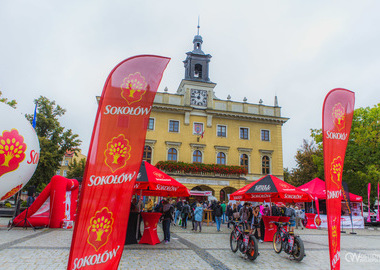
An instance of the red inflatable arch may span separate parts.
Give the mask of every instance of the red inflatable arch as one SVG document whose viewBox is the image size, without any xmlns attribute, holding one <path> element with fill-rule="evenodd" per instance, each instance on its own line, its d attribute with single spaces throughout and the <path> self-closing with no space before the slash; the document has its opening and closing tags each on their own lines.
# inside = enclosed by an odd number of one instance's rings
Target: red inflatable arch
<svg viewBox="0 0 380 270">
<path fill-rule="evenodd" d="M 61 176 L 57 175 L 52 177 L 51 181 L 40 194 L 29 208 L 23 212 L 14 219 L 13 223 L 20 227 L 24 226 L 25 221 L 24 220 L 27 212 L 27 219 L 34 227 L 44 226 L 52 228 L 61 228 L 64 220 L 74 221 L 76 214 L 78 191 L 78 181 L 74 179 L 68 179 Z M 28 222 L 25 226 L 29 226 Z"/>
</svg>

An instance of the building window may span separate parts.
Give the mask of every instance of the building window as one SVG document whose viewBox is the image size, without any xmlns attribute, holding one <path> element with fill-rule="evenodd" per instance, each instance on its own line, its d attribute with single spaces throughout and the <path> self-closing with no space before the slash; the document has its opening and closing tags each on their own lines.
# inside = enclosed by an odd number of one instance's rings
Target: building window
<svg viewBox="0 0 380 270">
<path fill-rule="evenodd" d="M 263 156 L 262 159 L 262 174 L 270 174 L 270 160 L 268 156 Z"/>
<path fill-rule="evenodd" d="M 201 151 L 197 150 L 193 152 L 193 163 L 201 163 L 202 161 L 202 155 Z"/>
<path fill-rule="evenodd" d="M 147 129 L 150 130 L 154 130 L 154 118 L 149 118 L 148 125 Z"/>
<path fill-rule="evenodd" d="M 270 131 L 268 130 L 261 130 L 261 140 L 264 141 L 270 141 Z"/>
<path fill-rule="evenodd" d="M 170 120 L 169 123 L 169 132 L 174 132 L 178 133 L 179 131 L 179 121 L 174 120 Z"/>
<path fill-rule="evenodd" d="M 244 168 L 248 171 L 248 155 L 246 154 L 241 154 L 240 159 L 240 166 Z"/>
<path fill-rule="evenodd" d="M 145 146 L 144 149 L 143 156 L 143 160 L 151 164 L 152 158 L 152 148 L 149 146 Z"/>
<path fill-rule="evenodd" d="M 69 162 L 68 160 L 65 160 L 64 165 L 67 166 L 68 166 Z"/>
<path fill-rule="evenodd" d="M 60 170 L 57 170 L 56 175 L 60 175 Z"/>
<path fill-rule="evenodd" d="M 247 128 L 240 128 L 240 139 L 248 140 L 249 138 L 249 129 Z"/>
<path fill-rule="evenodd" d="M 168 161 L 177 161 L 177 150 L 174 148 L 170 148 L 168 151 Z"/>
<path fill-rule="evenodd" d="M 217 164 L 221 165 L 225 165 L 226 163 L 226 157 L 225 153 L 221 152 L 220 151 L 217 155 Z"/>
<path fill-rule="evenodd" d="M 217 125 L 217 136 L 220 137 L 226 137 L 226 126 L 222 125 Z"/>
<path fill-rule="evenodd" d="M 67 170 L 63 170 L 63 176 L 66 177 L 67 175 Z"/>
</svg>

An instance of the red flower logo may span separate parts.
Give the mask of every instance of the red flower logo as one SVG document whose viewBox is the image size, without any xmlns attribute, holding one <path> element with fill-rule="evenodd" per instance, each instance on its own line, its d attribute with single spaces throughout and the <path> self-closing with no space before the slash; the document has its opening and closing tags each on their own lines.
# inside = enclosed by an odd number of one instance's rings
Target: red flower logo
<svg viewBox="0 0 380 270">
<path fill-rule="evenodd" d="M 117 137 L 113 137 L 111 141 L 107 143 L 107 147 L 104 153 L 105 157 L 105 161 L 106 165 L 110 168 L 112 172 L 114 172 L 119 169 L 123 168 L 126 164 L 130 157 L 130 153 L 131 147 L 128 140 L 126 139 L 125 138 L 123 134 L 121 134 Z"/>
<path fill-rule="evenodd" d="M 12 129 L 11 131 L 4 131 L 0 139 L 0 176 L 6 173 L 16 170 L 19 166 L 20 163 L 24 160 L 25 156 L 25 152 L 27 147 L 24 142 L 24 138 L 20 135 L 16 129 Z"/>
<path fill-rule="evenodd" d="M 336 103 L 338 104 L 335 104 L 332 111 L 332 115 L 334 119 L 333 121 L 335 126 L 337 127 L 338 131 L 340 131 L 345 128 L 345 119 L 346 115 L 345 113 L 345 109 L 340 103 Z"/>
<path fill-rule="evenodd" d="M 318 216 L 316 216 L 314 220 L 315 225 L 318 227 L 320 226 L 322 222 L 320 217 Z"/>
<path fill-rule="evenodd" d="M 88 234 L 87 242 L 97 251 L 108 242 L 109 237 L 112 232 L 112 228 L 114 220 L 113 217 L 113 213 L 109 211 L 107 207 L 103 207 L 101 210 L 96 212 L 94 216 L 90 220 L 90 225 L 88 228 Z"/>
<path fill-rule="evenodd" d="M 146 92 L 147 84 L 144 77 L 138 72 L 131 74 L 125 78 L 124 79 L 122 84 L 121 87 L 122 92 L 121 95 L 123 99 L 127 101 L 128 105 L 130 105 L 141 100 L 143 96 Z"/>
<path fill-rule="evenodd" d="M 21 184 L 17 186 L 10 191 L 5 194 L 0 200 L 5 200 L 11 197 L 15 194 L 22 188 L 22 184 Z"/>
<path fill-rule="evenodd" d="M 339 155 L 337 158 L 333 159 L 333 161 L 331 164 L 331 168 L 330 172 L 331 174 L 331 178 L 332 182 L 336 184 L 336 185 L 340 190 L 342 177 L 343 166 L 343 162 L 341 157 Z"/>
</svg>

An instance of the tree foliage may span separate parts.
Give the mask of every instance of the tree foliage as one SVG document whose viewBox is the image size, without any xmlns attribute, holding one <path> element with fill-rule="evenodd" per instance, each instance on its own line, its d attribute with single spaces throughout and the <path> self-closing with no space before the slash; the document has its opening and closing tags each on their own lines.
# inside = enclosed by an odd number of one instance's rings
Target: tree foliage
<svg viewBox="0 0 380 270">
<path fill-rule="evenodd" d="M 377 184 L 380 179 L 380 104 L 378 104 L 373 107 L 359 108 L 354 111 L 353 119 L 350 136 L 347 146 L 344 165 L 343 177 L 343 181 L 347 182 L 350 192 L 363 196 L 363 198 L 367 198 L 367 187 L 370 182 L 372 186 L 371 195 L 373 202 L 375 197 L 377 197 Z M 323 154 L 323 138 L 321 129 L 313 129 L 311 135 L 317 144 L 319 149 Z M 322 155 L 314 159 L 314 164 L 318 167 L 318 171 L 323 172 L 323 156 Z"/>
<path fill-rule="evenodd" d="M 16 108 L 17 102 L 14 100 L 12 100 L 8 101 L 8 99 L 3 97 L 2 98 L 2 93 L 0 90 L 0 102 L 7 104 L 12 107 L 15 108 Z"/>
<path fill-rule="evenodd" d="M 45 97 L 41 96 L 34 101 L 37 105 L 37 111 L 36 132 L 38 136 L 40 145 L 40 159 L 36 171 L 27 185 L 33 185 L 37 187 L 39 191 L 48 183 L 50 182 L 51 177 L 55 175 L 58 169 L 66 151 L 68 150 L 76 152 L 81 142 L 78 138 L 78 135 L 73 133 L 71 129 L 66 129 L 60 125 L 59 119 L 67 111 L 55 103 L 55 101 L 51 101 Z M 33 118 L 33 114 L 27 114 L 26 117 L 32 124 Z"/>
<path fill-rule="evenodd" d="M 69 169 L 67 173 L 67 178 L 71 179 L 74 178 L 83 178 L 86 163 L 86 159 L 84 158 L 83 158 L 79 160 L 79 162 L 75 159 L 68 165 Z"/>
<path fill-rule="evenodd" d="M 306 183 L 317 177 L 321 178 L 321 175 L 319 171 L 317 159 L 318 160 L 322 154 L 321 151 L 314 143 L 314 141 L 308 142 L 307 140 L 303 140 L 303 143 L 300 149 L 298 149 L 295 157 L 296 163 L 296 168 L 290 171 L 287 171 L 288 175 L 287 178 L 287 182 L 297 187 Z"/>
</svg>

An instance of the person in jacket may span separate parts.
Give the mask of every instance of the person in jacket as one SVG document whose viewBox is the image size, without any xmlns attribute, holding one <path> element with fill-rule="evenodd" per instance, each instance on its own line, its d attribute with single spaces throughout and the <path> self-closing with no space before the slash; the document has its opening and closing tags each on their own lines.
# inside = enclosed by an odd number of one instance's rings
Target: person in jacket
<svg viewBox="0 0 380 270">
<path fill-rule="evenodd" d="M 294 208 L 292 207 L 295 205 L 291 204 L 287 204 L 286 212 L 285 213 L 287 217 L 290 217 L 289 221 L 290 225 L 289 228 L 289 232 L 294 232 L 294 230 L 296 223 L 296 212 Z"/>
<path fill-rule="evenodd" d="M 183 205 L 181 215 L 182 219 L 182 223 L 181 227 L 185 229 L 187 228 L 187 219 L 190 212 L 190 206 L 189 206 L 187 201 L 185 201 L 184 206 Z"/>
<path fill-rule="evenodd" d="M 195 231 L 196 233 L 199 225 L 199 231 L 200 233 L 202 229 L 201 222 L 202 224 L 203 214 L 203 207 L 198 203 L 194 211 L 195 228 Z"/>
<path fill-rule="evenodd" d="M 165 244 L 168 244 L 170 241 L 170 226 L 171 222 L 173 219 L 173 215 L 174 209 L 173 207 L 168 201 L 164 200 L 162 202 L 163 207 L 162 208 L 162 214 L 163 212 L 162 219 L 162 223 L 164 234 L 164 238 Z"/>
<path fill-rule="evenodd" d="M 230 221 L 233 220 L 232 203 L 229 203 L 226 207 L 226 213 L 227 223 L 227 227 L 230 228 Z"/>
<path fill-rule="evenodd" d="M 215 207 L 215 211 L 214 209 L 215 215 L 215 220 L 217 228 L 218 233 L 219 232 L 221 231 L 220 229 L 222 216 L 223 214 L 223 210 L 221 206 L 221 202 L 219 201 L 218 201 Z"/>
<path fill-rule="evenodd" d="M 197 206 L 197 202 L 195 200 L 190 206 L 191 212 L 192 228 L 193 232 L 195 229 L 195 222 L 194 211 Z"/>
<path fill-rule="evenodd" d="M 240 210 L 239 212 L 240 214 L 240 218 L 243 223 L 244 221 L 244 228 L 247 229 L 248 229 L 248 224 L 246 225 L 247 220 L 248 222 L 249 214 L 249 207 L 247 202 L 245 202 L 243 206 Z"/>
<path fill-rule="evenodd" d="M 256 206 L 253 210 L 253 215 L 252 222 L 251 226 L 252 230 L 256 227 L 256 234 L 258 235 L 255 235 L 258 240 L 259 238 L 259 242 L 262 243 L 263 241 L 262 237 L 261 236 L 261 231 L 260 224 L 262 217 L 260 211 L 260 206 Z"/>
<path fill-rule="evenodd" d="M 153 202 L 151 198 L 149 198 L 147 202 L 145 207 L 147 212 L 152 212 L 153 208 Z"/>
<path fill-rule="evenodd" d="M 224 224 L 226 220 L 226 205 L 224 200 L 221 205 L 222 209 L 223 209 L 222 220 L 222 224 Z"/>
<path fill-rule="evenodd" d="M 176 208 L 174 221 L 174 225 L 175 227 L 178 219 L 178 218 L 180 215 L 182 211 L 183 204 L 184 203 L 180 200 L 179 199 L 176 205 Z"/>
</svg>

